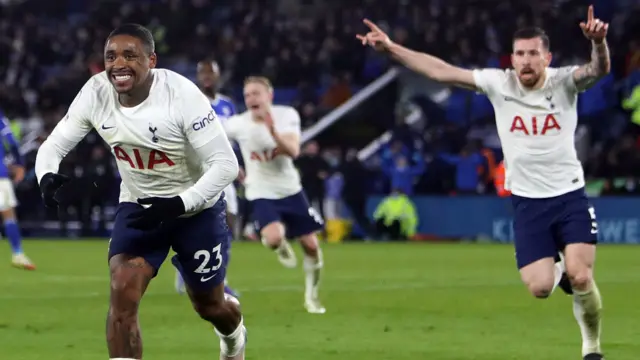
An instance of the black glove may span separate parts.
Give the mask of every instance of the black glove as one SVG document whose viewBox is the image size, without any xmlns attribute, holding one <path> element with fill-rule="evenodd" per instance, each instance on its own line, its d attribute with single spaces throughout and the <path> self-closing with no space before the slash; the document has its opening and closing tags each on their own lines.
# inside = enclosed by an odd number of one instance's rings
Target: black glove
<svg viewBox="0 0 640 360">
<path fill-rule="evenodd" d="M 131 214 L 127 218 L 132 221 L 129 224 L 130 227 L 141 230 L 147 230 L 155 228 L 159 226 L 165 221 L 174 219 L 185 213 L 185 207 L 183 201 L 178 195 L 174 197 L 168 198 L 155 197 L 140 199 L 137 200 L 140 205 L 152 205 L 145 209 L 142 209 Z"/>
<path fill-rule="evenodd" d="M 40 187 L 43 200 L 46 207 L 51 208 L 58 208 L 59 202 L 55 197 L 56 194 L 60 187 L 61 187 L 66 183 L 70 181 L 70 178 L 64 175 L 51 173 L 46 173 L 41 179 L 40 183 Z"/>
</svg>

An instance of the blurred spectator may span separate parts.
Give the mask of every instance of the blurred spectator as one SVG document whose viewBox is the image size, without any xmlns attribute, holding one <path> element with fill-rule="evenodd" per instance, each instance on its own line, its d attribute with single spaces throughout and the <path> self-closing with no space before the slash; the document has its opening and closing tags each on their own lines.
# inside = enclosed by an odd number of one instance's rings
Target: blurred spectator
<svg viewBox="0 0 640 360">
<path fill-rule="evenodd" d="M 407 158 L 401 155 L 387 160 L 382 165 L 382 169 L 383 171 L 389 179 L 391 188 L 395 190 L 400 191 L 404 194 L 409 195 L 413 195 L 413 189 L 418 177 L 422 175 L 426 168 L 425 159 L 418 153 L 414 153 L 410 163 Z"/>
<path fill-rule="evenodd" d="M 394 189 L 391 194 L 383 199 L 376 209 L 373 216 L 375 221 L 377 235 L 383 240 L 405 240 L 415 236 L 418 223 L 418 215 L 414 205 L 408 196 L 400 191 Z"/>
<path fill-rule="evenodd" d="M 511 195 L 511 192 L 505 188 L 505 168 L 503 160 L 497 166 L 495 171 L 494 184 L 496 191 L 497 195 L 501 197 L 507 197 Z"/>
<path fill-rule="evenodd" d="M 333 109 L 338 107 L 350 99 L 352 95 L 350 80 L 350 76 L 345 74 L 340 76 L 332 76 L 330 85 L 329 86 L 322 98 L 321 105 L 326 109 Z"/>
<path fill-rule="evenodd" d="M 319 154 L 319 148 L 318 143 L 314 141 L 309 141 L 304 147 L 301 155 L 295 161 L 301 175 L 301 182 L 310 203 L 319 211 L 320 215 L 324 217 L 325 180 L 329 175 L 329 165 Z"/>
<path fill-rule="evenodd" d="M 463 149 L 459 155 L 454 155 L 442 153 L 440 157 L 447 162 L 455 167 L 456 173 L 455 179 L 456 187 L 456 193 L 461 194 L 476 194 L 484 192 L 483 184 L 480 180 L 481 167 L 486 166 L 485 160 L 481 154 L 468 146 Z"/>
<path fill-rule="evenodd" d="M 631 94 L 628 98 L 623 100 L 622 106 L 624 109 L 632 112 L 631 118 L 632 122 L 636 124 L 636 125 L 640 125 L 640 85 L 636 85 Z"/>
<path fill-rule="evenodd" d="M 374 175 L 372 171 L 366 168 L 360 161 L 357 156 L 358 151 L 352 148 L 347 151 L 344 161 L 339 170 L 343 177 L 344 183 L 342 190 L 342 197 L 344 202 L 351 214 L 356 224 L 360 226 L 366 237 L 371 235 L 370 223 L 366 213 L 366 205 L 367 197 L 370 189 L 368 187 Z"/>
</svg>

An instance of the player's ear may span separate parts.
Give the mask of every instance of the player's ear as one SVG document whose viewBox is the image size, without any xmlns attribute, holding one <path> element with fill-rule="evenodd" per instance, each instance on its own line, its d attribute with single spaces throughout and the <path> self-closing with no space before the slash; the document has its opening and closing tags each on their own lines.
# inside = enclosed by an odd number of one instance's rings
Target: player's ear
<svg viewBox="0 0 640 360">
<path fill-rule="evenodd" d="M 149 55 L 149 68 L 155 68 L 157 64 L 157 56 L 155 52 L 154 52 Z"/>
<path fill-rule="evenodd" d="M 549 52 L 547 52 L 546 57 L 546 64 L 547 68 L 551 63 L 552 59 L 552 54 L 549 50 Z"/>
</svg>

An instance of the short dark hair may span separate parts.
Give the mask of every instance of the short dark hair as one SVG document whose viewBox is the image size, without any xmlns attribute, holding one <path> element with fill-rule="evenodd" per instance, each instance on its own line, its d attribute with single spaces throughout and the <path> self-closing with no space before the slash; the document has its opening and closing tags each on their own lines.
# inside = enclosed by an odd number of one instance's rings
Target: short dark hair
<svg viewBox="0 0 640 360">
<path fill-rule="evenodd" d="M 529 39 L 540 38 L 545 49 L 548 50 L 550 49 L 550 41 L 545 31 L 538 27 L 529 27 L 527 28 L 523 28 L 516 31 L 513 36 L 513 43 L 517 40 L 524 39 Z"/>
<path fill-rule="evenodd" d="M 148 55 L 153 53 L 155 50 L 155 42 L 152 33 L 145 27 L 139 24 L 131 23 L 127 23 L 119 26 L 112 31 L 107 38 L 107 41 L 116 36 L 121 35 L 126 35 L 134 37 L 140 40 L 145 48 L 145 50 Z"/>
</svg>

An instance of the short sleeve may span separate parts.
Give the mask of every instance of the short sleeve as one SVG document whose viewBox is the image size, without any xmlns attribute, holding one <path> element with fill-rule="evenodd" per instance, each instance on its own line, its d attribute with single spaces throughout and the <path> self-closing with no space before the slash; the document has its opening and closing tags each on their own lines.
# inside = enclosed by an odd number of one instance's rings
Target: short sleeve
<svg viewBox="0 0 640 360">
<path fill-rule="evenodd" d="M 224 136 L 224 132 L 220 120 L 212 108 L 210 103 L 206 96 L 193 84 L 187 84 L 193 86 L 186 86 L 180 93 L 180 98 L 179 102 L 183 120 L 183 130 L 188 141 L 194 148 L 198 148 L 209 142 L 214 138 L 221 135 Z"/>
<path fill-rule="evenodd" d="M 503 83 L 505 76 L 505 71 L 498 69 L 477 69 L 472 71 L 475 84 L 478 91 L 485 94 L 489 96 L 497 92 L 497 88 Z"/>
<path fill-rule="evenodd" d="M 562 67 L 557 69 L 557 75 L 564 89 L 572 93 L 577 93 L 585 90 L 582 90 L 577 88 L 574 77 L 574 73 L 580 66 L 568 66 Z"/>
<path fill-rule="evenodd" d="M 301 134 L 301 123 L 299 114 L 296 110 L 292 108 L 288 108 L 283 114 L 282 118 L 278 118 L 274 119 L 277 132 L 283 134 L 287 133 L 299 135 Z"/>
</svg>

